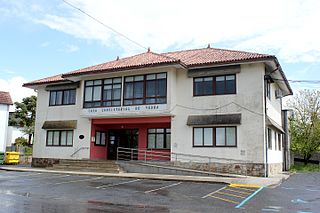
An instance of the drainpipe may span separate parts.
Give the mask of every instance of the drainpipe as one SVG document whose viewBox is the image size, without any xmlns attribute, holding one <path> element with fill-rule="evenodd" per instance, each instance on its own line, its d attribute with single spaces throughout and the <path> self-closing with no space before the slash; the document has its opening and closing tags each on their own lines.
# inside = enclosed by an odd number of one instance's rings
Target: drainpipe
<svg viewBox="0 0 320 213">
<path fill-rule="evenodd" d="M 265 136 L 263 140 L 265 141 L 265 148 L 266 152 L 265 154 L 266 158 L 265 165 L 265 177 L 268 177 L 268 140 L 266 140 L 268 136 L 268 133 L 265 122 L 267 114 L 267 103 L 266 105 L 267 100 L 265 99 L 267 99 L 266 94 L 267 81 L 266 76 L 268 75 L 265 75 L 264 82 L 264 115 L 265 113 L 264 120 L 264 131 L 266 136 Z"/>
</svg>

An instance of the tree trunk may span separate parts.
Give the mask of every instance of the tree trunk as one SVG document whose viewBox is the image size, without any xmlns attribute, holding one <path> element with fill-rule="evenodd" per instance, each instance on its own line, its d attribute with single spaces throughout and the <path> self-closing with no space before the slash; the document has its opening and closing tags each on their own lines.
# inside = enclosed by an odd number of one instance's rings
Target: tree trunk
<svg viewBox="0 0 320 213">
<path fill-rule="evenodd" d="M 304 157 L 304 165 L 307 165 L 311 157 L 311 155 L 309 154 L 305 154 Z"/>
<path fill-rule="evenodd" d="M 28 134 L 28 144 L 30 147 L 31 144 L 32 134 Z"/>
</svg>

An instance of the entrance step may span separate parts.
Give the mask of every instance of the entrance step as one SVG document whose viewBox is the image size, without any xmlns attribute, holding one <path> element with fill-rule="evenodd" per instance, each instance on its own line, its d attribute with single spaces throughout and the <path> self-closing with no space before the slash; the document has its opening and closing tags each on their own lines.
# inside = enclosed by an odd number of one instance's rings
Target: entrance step
<svg viewBox="0 0 320 213">
<path fill-rule="evenodd" d="M 114 161 L 100 161 L 80 160 L 66 160 L 62 159 L 64 160 L 60 160 L 59 164 L 54 164 L 52 167 L 48 168 L 54 170 L 75 171 L 93 172 L 110 173 L 117 173 L 121 172 L 121 170 L 117 163 Z"/>
</svg>

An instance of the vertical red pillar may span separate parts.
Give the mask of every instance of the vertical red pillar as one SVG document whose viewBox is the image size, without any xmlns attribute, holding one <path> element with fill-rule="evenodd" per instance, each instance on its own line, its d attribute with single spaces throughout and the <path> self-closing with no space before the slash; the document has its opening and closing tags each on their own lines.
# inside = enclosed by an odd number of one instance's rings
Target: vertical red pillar
<svg viewBox="0 0 320 213">
<path fill-rule="evenodd" d="M 147 128 L 145 127 L 141 127 L 139 128 L 138 143 L 138 149 L 141 150 L 138 156 L 139 161 L 140 160 L 144 160 L 144 151 L 146 150 L 147 146 Z"/>
</svg>

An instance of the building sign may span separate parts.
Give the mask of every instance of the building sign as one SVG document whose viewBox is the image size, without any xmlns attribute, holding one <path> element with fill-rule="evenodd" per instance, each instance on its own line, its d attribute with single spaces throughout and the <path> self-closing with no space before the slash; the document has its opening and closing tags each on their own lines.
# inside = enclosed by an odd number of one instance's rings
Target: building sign
<svg viewBox="0 0 320 213">
<path fill-rule="evenodd" d="M 119 114 L 138 113 L 144 114 L 145 113 L 150 112 L 150 113 L 154 112 L 158 112 L 166 110 L 167 106 L 166 104 L 159 104 L 155 105 L 144 105 L 132 106 L 112 107 L 93 108 L 87 109 L 83 109 L 82 111 L 82 115 L 85 116 L 97 116 L 101 115 L 102 116 Z"/>
</svg>

